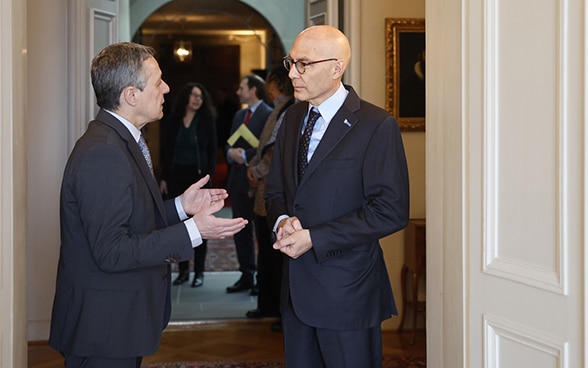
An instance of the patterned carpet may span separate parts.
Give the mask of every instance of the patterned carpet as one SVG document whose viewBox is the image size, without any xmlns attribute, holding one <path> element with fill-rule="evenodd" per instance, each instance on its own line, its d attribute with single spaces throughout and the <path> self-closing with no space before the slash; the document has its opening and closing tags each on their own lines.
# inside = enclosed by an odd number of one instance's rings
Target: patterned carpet
<svg viewBox="0 0 588 368">
<path fill-rule="evenodd" d="M 205 272 L 213 272 L 236 271 L 239 269 L 233 237 L 220 240 L 209 240 L 205 264 Z M 172 265 L 172 272 L 178 272 L 178 264 L 176 263 Z M 194 270 L 193 265 L 193 261 L 190 261 L 190 271 Z"/>
<path fill-rule="evenodd" d="M 212 271 L 216 272 L 225 271 L 237 271 L 239 267 L 238 264 L 233 238 L 231 237 L 226 239 L 216 240 L 209 240 L 205 266 L 205 271 Z M 191 270 L 193 270 L 191 265 Z"/>
<path fill-rule="evenodd" d="M 258 360 L 254 361 L 243 361 L 205 362 L 184 362 L 162 363 L 154 363 L 143 365 L 142 368 L 284 368 L 285 366 L 283 361 L 279 360 Z M 426 368 L 426 359 L 423 357 L 411 357 L 407 358 L 398 356 L 385 356 L 383 363 L 382 368 Z"/>
<path fill-rule="evenodd" d="M 231 362 L 227 361 L 223 362 L 185 362 L 163 363 L 153 363 L 145 365 L 142 365 L 142 368 L 283 368 L 285 364 L 281 361 L 269 360 L 259 360 L 257 361 L 253 361 Z"/>
</svg>

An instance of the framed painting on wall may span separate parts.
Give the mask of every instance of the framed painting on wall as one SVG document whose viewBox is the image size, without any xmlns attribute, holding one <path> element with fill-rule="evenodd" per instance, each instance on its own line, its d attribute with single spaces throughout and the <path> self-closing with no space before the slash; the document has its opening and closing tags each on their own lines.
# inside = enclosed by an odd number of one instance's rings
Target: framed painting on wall
<svg viewBox="0 0 588 368">
<path fill-rule="evenodd" d="M 386 108 L 397 120 L 402 131 L 425 131 L 425 20 L 408 18 L 386 18 Z"/>
</svg>

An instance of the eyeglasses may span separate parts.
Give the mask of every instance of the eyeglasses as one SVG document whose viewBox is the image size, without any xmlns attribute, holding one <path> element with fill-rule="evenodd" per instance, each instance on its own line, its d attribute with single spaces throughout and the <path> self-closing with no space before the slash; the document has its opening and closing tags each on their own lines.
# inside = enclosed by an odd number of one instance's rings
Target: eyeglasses
<svg viewBox="0 0 588 368">
<path fill-rule="evenodd" d="M 190 95 L 195 98 L 198 99 L 202 99 L 202 95 L 200 94 L 191 93 Z"/>
<path fill-rule="evenodd" d="M 288 55 L 282 58 L 284 67 L 286 68 L 286 70 L 290 71 L 293 65 L 295 66 L 299 74 L 304 74 L 305 70 L 307 66 L 328 61 L 335 61 L 339 59 L 335 58 L 332 58 L 315 61 L 310 62 L 306 62 L 299 60 L 295 61 L 291 56 Z"/>
</svg>

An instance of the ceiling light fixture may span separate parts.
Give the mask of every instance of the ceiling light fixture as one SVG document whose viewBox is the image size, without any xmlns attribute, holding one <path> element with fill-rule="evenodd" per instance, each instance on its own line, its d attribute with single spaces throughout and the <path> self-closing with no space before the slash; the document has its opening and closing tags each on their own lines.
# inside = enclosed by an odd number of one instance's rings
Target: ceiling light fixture
<svg viewBox="0 0 588 368">
<path fill-rule="evenodd" d="M 174 41 L 174 56 L 179 62 L 183 63 L 187 63 L 191 62 L 192 58 L 192 45 L 191 41 L 185 40 L 185 32 L 186 18 L 181 18 L 180 21 L 183 39 Z"/>
<path fill-rule="evenodd" d="M 174 56 L 178 61 L 183 63 L 186 62 L 186 63 L 191 61 L 192 55 L 192 44 L 190 41 L 180 40 L 174 42 Z"/>
</svg>

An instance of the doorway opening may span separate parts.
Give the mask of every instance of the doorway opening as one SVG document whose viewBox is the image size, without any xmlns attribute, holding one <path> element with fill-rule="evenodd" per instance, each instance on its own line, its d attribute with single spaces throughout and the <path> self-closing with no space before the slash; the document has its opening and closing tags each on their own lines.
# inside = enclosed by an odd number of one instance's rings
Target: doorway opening
<svg viewBox="0 0 588 368">
<path fill-rule="evenodd" d="M 265 78 L 266 71 L 282 63 L 281 58 L 285 53 L 283 44 L 273 26 L 257 10 L 238 0 L 175 0 L 166 3 L 149 15 L 143 22 L 133 37 L 133 41 L 153 47 L 162 72 L 163 79 L 170 87 L 170 91 L 166 96 L 163 113 L 169 113 L 175 97 L 184 84 L 190 82 L 200 82 L 209 93 L 220 115 L 222 102 L 226 97 L 238 110 L 239 104 L 236 92 L 242 76 L 253 73 Z M 233 318 L 245 318 L 246 311 L 257 307 L 256 298 L 247 292 L 227 294 L 225 289 L 238 279 L 240 273 L 232 238 L 219 241 L 209 240 L 205 267 L 203 287 L 191 288 L 190 282 L 177 286 L 172 286 L 172 321 L 188 321 Z M 218 158 L 213 183 L 213 187 L 226 187 L 228 168 L 224 154 L 228 130 L 218 117 L 217 121 L 218 145 Z M 147 125 L 144 133 L 153 157 L 153 163 L 156 176 L 161 172 L 161 161 L 160 122 Z M 230 200 L 220 216 L 231 217 Z M 228 122 L 229 129 L 233 110 Z"/>
</svg>

